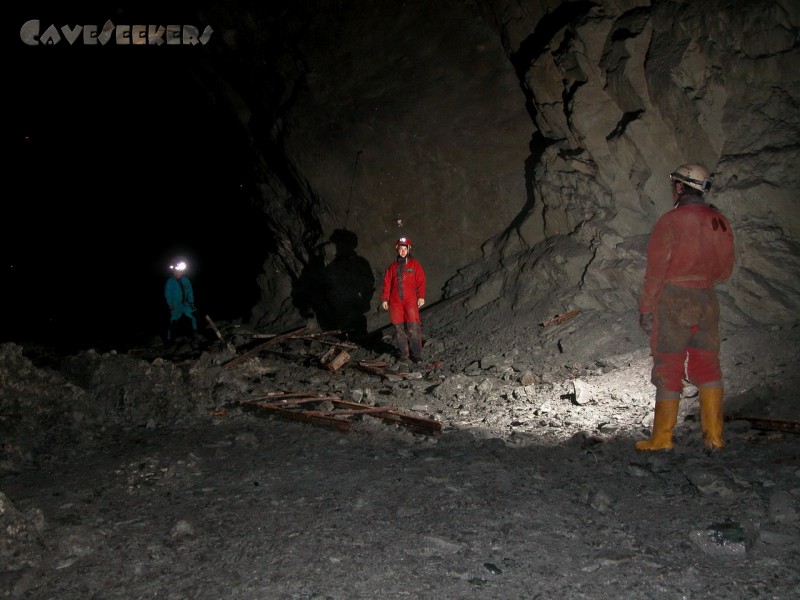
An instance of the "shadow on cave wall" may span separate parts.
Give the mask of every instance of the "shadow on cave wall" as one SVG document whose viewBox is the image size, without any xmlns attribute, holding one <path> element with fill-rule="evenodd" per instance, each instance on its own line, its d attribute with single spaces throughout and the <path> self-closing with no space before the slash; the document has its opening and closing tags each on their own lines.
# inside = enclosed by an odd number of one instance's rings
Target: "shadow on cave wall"
<svg viewBox="0 0 800 600">
<path fill-rule="evenodd" d="M 368 336 L 366 313 L 370 310 L 375 288 L 375 276 L 370 263 L 357 253 L 358 237 L 354 232 L 347 229 L 337 229 L 331 235 L 329 240 L 315 247 L 305 268 L 296 282 L 292 294 L 293 302 L 304 318 L 315 317 L 320 328 L 324 331 L 340 331 L 343 338 L 360 343 L 367 342 Z M 331 259 L 331 245 L 335 253 Z"/>
</svg>

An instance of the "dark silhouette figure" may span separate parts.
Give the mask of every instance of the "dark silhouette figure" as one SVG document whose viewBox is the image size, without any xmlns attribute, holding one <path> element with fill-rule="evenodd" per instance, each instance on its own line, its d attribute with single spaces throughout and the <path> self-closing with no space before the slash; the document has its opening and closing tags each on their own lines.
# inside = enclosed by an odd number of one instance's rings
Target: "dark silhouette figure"
<svg viewBox="0 0 800 600">
<path fill-rule="evenodd" d="M 303 315 L 310 318 L 312 312 L 323 331 L 340 330 L 346 338 L 355 342 L 363 342 L 368 338 L 366 313 L 370 310 L 375 288 L 375 277 L 370 263 L 356 252 L 358 239 L 355 233 L 346 229 L 337 229 L 332 234 L 328 243 L 317 247 L 299 281 L 294 296 L 295 302 Z M 328 263 L 328 250 L 331 244 L 335 247 L 335 255 Z"/>
<path fill-rule="evenodd" d="M 368 261 L 356 253 L 358 239 L 354 232 L 344 229 L 336 229 L 329 240 L 335 245 L 336 255 L 326 268 L 324 274 L 324 287 L 329 310 L 330 328 L 342 330 L 352 341 L 364 341 L 367 335 L 367 323 L 366 314 L 370 309 L 375 287 L 374 273 Z"/>
<path fill-rule="evenodd" d="M 294 285 L 292 293 L 293 303 L 305 319 L 316 318 L 320 324 L 329 321 L 327 303 L 323 294 L 323 281 L 325 269 L 328 262 L 326 248 L 328 241 L 315 247 L 310 254 L 308 262 Z"/>
</svg>

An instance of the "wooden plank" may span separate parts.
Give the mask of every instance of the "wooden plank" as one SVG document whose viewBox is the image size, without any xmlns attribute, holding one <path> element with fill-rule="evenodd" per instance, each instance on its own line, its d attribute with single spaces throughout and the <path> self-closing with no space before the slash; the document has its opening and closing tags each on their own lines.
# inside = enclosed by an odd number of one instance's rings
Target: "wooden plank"
<svg viewBox="0 0 800 600">
<path fill-rule="evenodd" d="M 781 431 L 796 433 L 800 433 L 800 422 L 796 421 L 754 417 L 750 417 L 739 415 L 733 415 L 725 414 L 724 421 L 743 420 L 749 421 L 753 429 Z"/>
<path fill-rule="evenodd" d="M 418 432 L 432 434 L 437 434 L 441 432 L 442 426 L 439 421 L 398 412 L 394 410 L 390 410 L 373 415 L 376 417 L 408 428 Z"/>
<path fill-rule="evenodd" d="M 306 396 L 304 397 L 284 398 L 277 398 L 268 396 L 259 398 L 240 401 L 240 404 L 252 407 L 260 411 L 276 413 L 281 416 L 318 425 L 332 426 L 344 431 L 349 430 L 352 422 L 349 417 L 364 415 L 376 417 L 408 428 L 414 431 L 431 434 L 441 433 L 441 423 L 435 420 L 399 412 L 394 407 L 366 406 L 358 403 L 346 401 L 337 397 Z M 303 409 L 303 407 L 321 402 L 329 402 L 335 407 L 331 410 L 325 410 Z"/>
<path fill-rule="evenodd" d="M 342 400 L 337 396 L 316 396 L 298 393 L 284 395 L 274 396 L 268 395 L 239 401 L 239 403 L 254 404 L 261 404 L 268 400 L 267 404 L 272 404 L 277 401 L 284 406 L 293 404 L 312 403 L 327 401 L 333 402 Z"/>
<path fill-rule="evenodd" d="M 571 311 L 557 315 L 552 318 L 540 323 L 540 326 L 547 327 L 553 325 L 557 325 L 562 323 L 573 318 L 579 314 L 579 311 L 575 309 L 571 310 Z"/>
<path fill-rule="evenodd" d="M 346 431 L 350 429 L 352 423 L 348 420 L 314 414 L 308 414 L 308 411 L 299 412 L 276 406 L 257 406 L 257 408 L 276 413 L 286 418 L 311 423 L 317 425 L 332 426 L 342 431 Z"/>
<path fill-rule="evenodd" d="M 297 329 L 277 336 L 259 345 L 240 356 L 229 361 L 223 365 L 223 369 L 228 369 L 238 365 L 270 346 L 278 343 L 282 341 L 296 336 L 311 329 L 308 325 Z"/>
<path fill-rule="evenodd" d="M 364 372 L 386 378 L 391 377 L 396 377 L 408 379 L 413 378 L 421 378 L 423 374 L 419 371 L 400 371 L 388 370 L 385 363 L 379 362 L 373 363 L 369 363 L 365 361 L 360 361 L 352 365 L 355 368 Z"/>
</svg>

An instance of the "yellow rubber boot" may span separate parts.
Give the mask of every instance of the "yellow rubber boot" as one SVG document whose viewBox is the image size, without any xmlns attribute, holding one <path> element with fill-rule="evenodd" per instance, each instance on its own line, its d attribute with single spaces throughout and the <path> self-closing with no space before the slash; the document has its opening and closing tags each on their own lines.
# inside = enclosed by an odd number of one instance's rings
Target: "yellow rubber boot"
<svg viewBox="0 0 800 600">
<path fill-rule="evenodd" d="M 699 397 L 701 424 L 705 447 L 712 450 L 718 449 L 725 446 L 725 442 L 722 437 L 723 425 L 723 392 L 722 388 L 699 388 Z"/>
<path fill-rule="evenodd" d="M 648 440 L 643 440 L 636 442 L 635 447 L 637 451 L 653 451 L 668 450 L 674 447 L 672 440 L 672 431 L 677 421 L 677 416 L 679 405 L 679 399 L 666 399 L 656 401 L 655 406 L 655 412 L 651 438 Z"/>
</svg>

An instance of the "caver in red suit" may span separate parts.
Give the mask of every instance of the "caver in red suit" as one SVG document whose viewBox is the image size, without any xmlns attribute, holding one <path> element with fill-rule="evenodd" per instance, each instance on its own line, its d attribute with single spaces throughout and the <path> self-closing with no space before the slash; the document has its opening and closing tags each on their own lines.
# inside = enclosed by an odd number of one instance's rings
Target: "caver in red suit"
<svg viewBox="0 0 800 600">
<path fill-rule="evenodd" d="M 422 334 L 419 310 L 425 303 L 425 273 L 419 261 L 408 256 L 411 249 L 411 241 L 404 237 L 397 240 L 396 247 L 398 254 L 397 259 L 385 270 L 381 300 L 382 308 L 389 311 L 390 322 L 395 326 L 397 344 L 400 360 L 411 360 L 416 363 L 422 362 Z"/>
<path fill-rule="evenodd" d="M 675 426 L 684 377 L 698 387 L 702 430 L 706 449 L 715 450 L 725 445 L 722 435 L 723 416 L 722 409 L 723 386 L 720 364 L 719 304 L 714 286 L 730 277 L 734 262 L 734 242 L 730 224 L 724 215 L 704 201 L 703 193 L 712 186 L 707 171 L 701 165 L 689 164 L 679 167 L 671 176 L 675 207 L 660 218 L 651 232 L 643 287 L 639 302 L 640 324 L 649 335 L 653 360 L 652 381 L 656 388 L 655 414 L 651 439 L 636 442 L 637 451 L 673 449 L 672 430 Z"/>
</svg>

